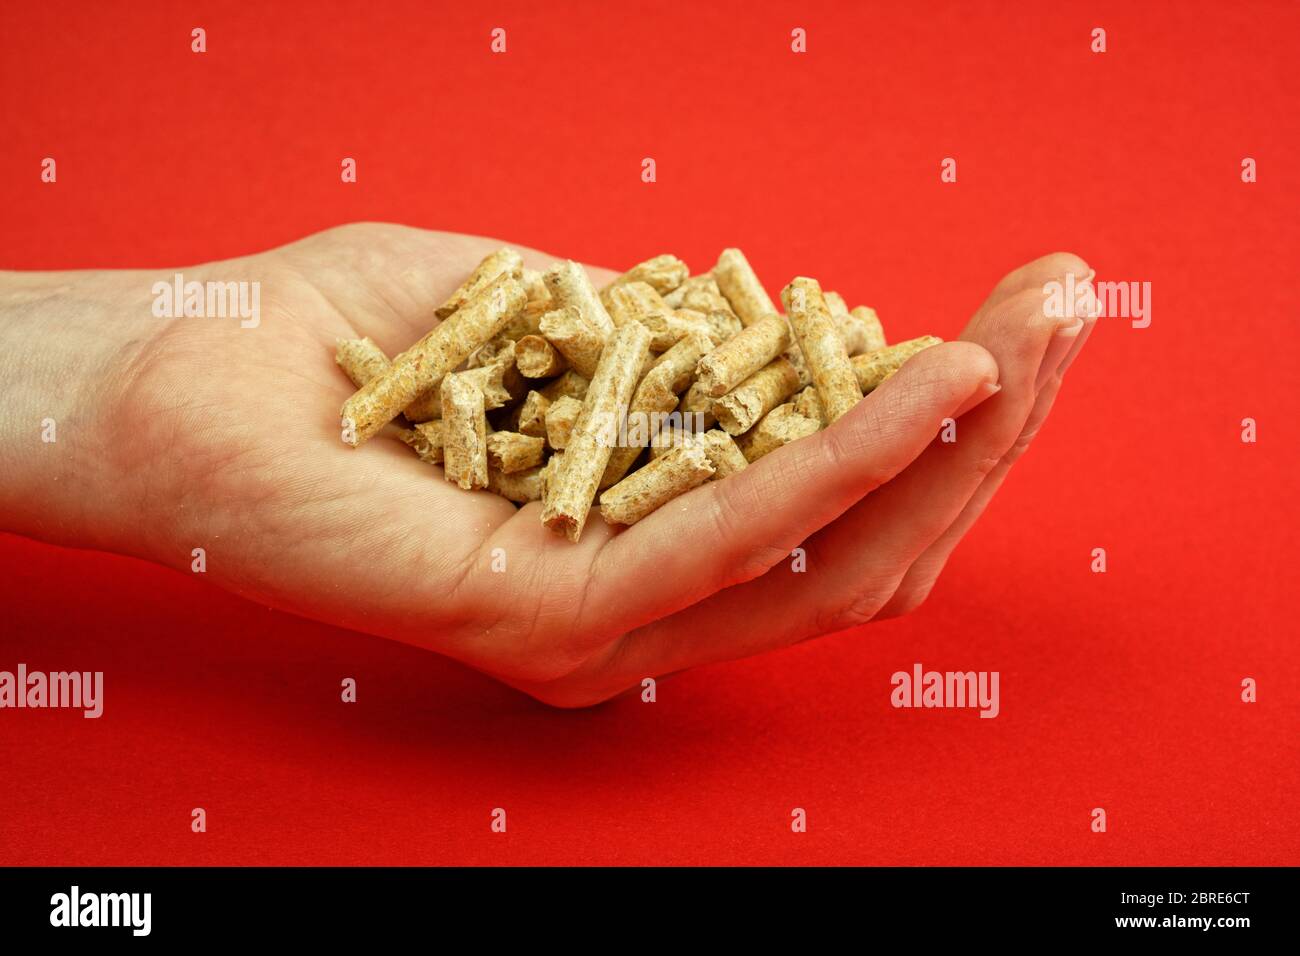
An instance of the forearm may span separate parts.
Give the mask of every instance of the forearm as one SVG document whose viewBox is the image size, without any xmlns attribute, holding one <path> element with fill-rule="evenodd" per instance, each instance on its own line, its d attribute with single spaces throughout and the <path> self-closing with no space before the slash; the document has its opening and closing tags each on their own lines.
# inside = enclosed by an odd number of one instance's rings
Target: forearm
<svg viewBox="0 0 1300 956">
<path fill-rule="evenodd" d="M 0 529 L 63 544 L 105 548 L 116 548 L 121 529 L 111 504 L 122 492 L 117 406 L 129 370 L 155 330 L 150 328 L 146 279 L 143 273 L 81 271 L 62 273 L 0 272 L 0 470 Z"/>
</svg>

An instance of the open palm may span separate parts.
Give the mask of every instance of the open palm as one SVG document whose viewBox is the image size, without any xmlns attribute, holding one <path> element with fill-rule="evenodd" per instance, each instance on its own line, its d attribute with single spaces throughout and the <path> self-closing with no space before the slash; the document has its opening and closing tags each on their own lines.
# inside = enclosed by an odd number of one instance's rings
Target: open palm
<svg viewBox="0 0 1300 956">
<path fill-rule="evenodd" d="M 337 228 L 265 254 L 206 265 L 185 278 L 261 282 L 261 319 L 254 329 L 232 320 L 171 319 L 135 352 L 114 408 L 132 431 L 112 452 L 142 517 L 134 553 L 184 567 L 204 548 L 207 575 L 226 587 L 304 615 L 416 644 L 459 659 L 552 704 L 581 705 L 603 700 L 654 676 L 700 663 L 747 655 L 910 609 L 924 600 L 955 544 L 972 524 L 1049 411 L 1063 372 L 1092 326 L 1043 315 L 1043 283 L 1089 275 L 1087 265 L 1071 254 L 1050 255 L 1009 274 L 955 341 L 924 351 L 832 427 L 765 457 L 731 479 L 705 484 L 621 533 L 593 520 L 576 546 L 541 527 L 538 502 L 519 508 L 488 492 L 463 492 L 400 443 L 380 438 L 354 450 L 341 442 L 337 409 L 353 389 L 332 360 L 336 339 L 369 336 L 392 356 L 429 330 L 434 310 L 497 241 L 376 223 Z M 961 415 L 956 443 L 935 440 L 946 418 Z M 553 258 L 522 249 L 527 267 L 544 269 Z M 788 558 L 803 547 L 807 571 L 794 571 Z M 615 273 L 590 269 L 598 287 Z"/>
</svg>

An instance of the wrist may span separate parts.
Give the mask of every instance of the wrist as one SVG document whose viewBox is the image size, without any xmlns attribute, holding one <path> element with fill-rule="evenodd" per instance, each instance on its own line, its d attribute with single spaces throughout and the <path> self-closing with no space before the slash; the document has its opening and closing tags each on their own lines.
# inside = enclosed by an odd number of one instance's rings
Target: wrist
<svg viewBox="0 0 1300 956">
<path fill-rule="evenodd" d="M 131 476 L 123 472 L 118 430 L 123 368 L 130 368 L 157 330 L 149 322 L 148 284 L 144 273 L 87 271 L 63 273 L 0 273 L 0 377 L 5 393 L 0 415 L 0 528 L 55 543 L 124 551 L 121 496 Z"/>
</svg>

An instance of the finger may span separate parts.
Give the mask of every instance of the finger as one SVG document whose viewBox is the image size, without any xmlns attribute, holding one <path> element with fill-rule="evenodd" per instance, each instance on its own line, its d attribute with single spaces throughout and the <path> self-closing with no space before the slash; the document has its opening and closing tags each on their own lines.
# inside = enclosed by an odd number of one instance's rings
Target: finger
<svg viewBox="0 0 1300 956">
<path fill-rule="evenodd" d="M 909 569 L 898 587 L 898 591 L 880 611 L 880 618 L 895 617 L 919 606 L 930 593 L 957 545 L 983 514 L 1017 460 L 1027 451 L 1047 419 L 1061 389 L 1063 378 L 1096 324 L 1096 319 L 1091 319 L 1073 348 L 1056 368 L 1048 368 L 1050 373 L 1037 396 L 1034 407 L 1019 437 L 984 480 L 951 527 L 921 555 Z"/>
<path fill-rule="evenodd" d="M 1055 335 L 1045 354 L 1035 380 L 1035 402 L 1020 433 L 1011 447 L 991 470 L 951 527 L 923 552 L 904 577 L 895 594 L 881 611 L 880 617 L 899 616 L 919 606 L 928 596 L 955 547 L 979 518 L 1005 479 L 1012 466 L 1027 449 L 1045 422 L 1059 392 L 1065 372 L 1081 351 L 1096 325 L 1095 298 L 1089 298 L 1085 303 L 1081 330 L 1075 335 Z M 1095 293 L 1089 287 L 1087 296 L 1094 297 Z"/>
<path fill-rule="evenodd" d="M 902 615 L 918 607 L 928 596 L 956 546 L 984 512 L 1016 461 L 1027 449 L 1047 418 L 1059 392 L 1063 380 L 1055 375 L 1038 394 L 1034 408 L 1017 440 L 989 473 L 953 523 L 908 569 L 895 593 L 875 616 L 881 619 Z"/>
<path fill-rule="evenodd" d="M 877 545 L 870 567 L 859 561 L 834 568 L 833 598 L 820 610 L 815 622 L 819 631 L 838 630 L 867 622 L 892 601 L 912 565 L 944 539 L 954 546 L 961 533 L 946 537 L 988 478 L 1020 440 L 1036 407 L 1043 366 L 1057 367 L 1085 325 L 1072 309 L 1060 317 L 1045 309 L 1040 274 L 1033 275 L 1027 286 L 989 309 L 981 309 L 961 337 L 982 345 L 997 358 L 1002 388 L 998 395 L 964 418 L 950 433 L 951 442 L 936 441 L 911 469 L 860 506 L 839 525 L 872 527 Z M 846 529 L 838 526 L 810 546 L 810 559 L 824 547 L 828 556 L 839 552 Z M 1076 278 L 1088 275 L 1086 264 L 1074 257 L 1053 257 L 1053 264 L 1072 269 Z M 864 583 L 856 594 L 843 590 L 855 573 Z M 917 595 L 909 593 L 891 611 L 907 610 Z M 1064 282 L 1067 276 L 1059 275 L 1049 281 Z"/>
<path fill-rule="evenodd" d="M 1091 277 L 1092 273 L 1086 262 L 1073 253 L 1055 252 L 1036 259 L 1010 272 L 999 281 L 981 306 L 977 315 L 992 310 L 1018 293 L 1035 289 L 1041 292 L 1052 282 L 1064 282 L 1066 275 L 1073 275 L 1078 282 L 1084 277 Z"/>
</svg>

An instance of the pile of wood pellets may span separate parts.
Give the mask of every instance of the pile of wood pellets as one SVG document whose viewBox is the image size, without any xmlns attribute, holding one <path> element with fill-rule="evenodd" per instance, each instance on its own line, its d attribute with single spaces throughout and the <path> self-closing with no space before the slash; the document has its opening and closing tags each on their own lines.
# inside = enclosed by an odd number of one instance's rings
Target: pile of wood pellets
<svg viewBox="0 0 1300 956">
<path fill-rule="evenodd" d="M 369 339 L 339 341 L 335 360 L 359 390 L 341 407 L 343 441 L 355 447 L 386 430 L 463 489 L 486 489 L 519 504 L 540 500 L 543 524 L 577 542 L 594 503 L 611 525 L 631 525 L 669 501 L 710 480 L 724 479 L 785 444 L 798 440 L 837 420 L 919 351 L 941 341 L 929 335 L 888 346 L 877 313 L 865 306 L 848 309 L 842 297 L 809 278 L 797 277 L 781 292 L 784 315 L 777 310 L 740 249 L 725 249 L 712 271 L 694 276 L 676 256 L 662 255 L 639 264 L 598 292 L 579 263 L 562 260 L 543 273 L 525 268 L 518 252 L 503 248 L 487 256 L 436 313 L 440 324 L 392 361 Z"/>
</svg>

